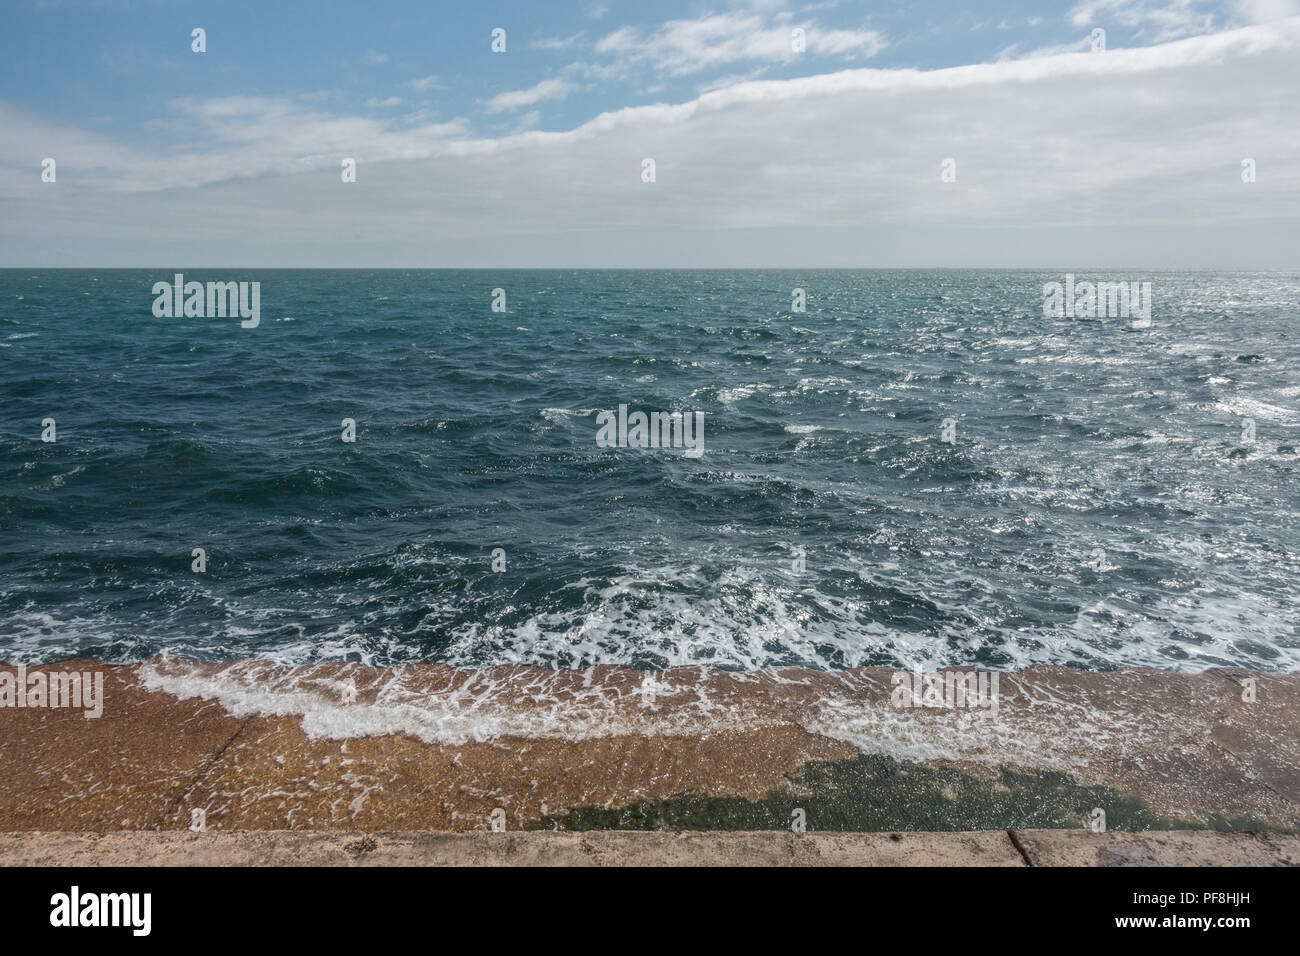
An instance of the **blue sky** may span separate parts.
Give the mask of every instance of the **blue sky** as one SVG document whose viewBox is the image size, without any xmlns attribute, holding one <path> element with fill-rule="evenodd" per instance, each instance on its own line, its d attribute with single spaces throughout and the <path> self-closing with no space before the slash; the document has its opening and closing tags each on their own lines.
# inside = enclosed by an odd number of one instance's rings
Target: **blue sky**
<svg viewBox="0 0 1300 956">
<path fill-rule="evenodd" d="M 189 262 L 256 261 L 271 264 L 479 264 L 668 265 L 713 247 L 724 229 L 742 252 L 736 261 L 698 263 L 777 265 L 781 248 L 835 251 L 848 239 L 866 249 L 862 263 L 835 254 L 827 265 L 1019 264 L 1028 251 L 1073 250 L 1060 221 L 1074 216 L 1077 236 L 1124 229 L 1118 249 L 1185 243 L 1190 211 L 1202 204 L 1219 231 L 1194 254 L 1152 257 L 1171 265 L 1228 264 L 1245 237 L 1281 236 L 1296 214 L 1295 141 L 1275 128 L 1296 118 L 1279 94 L 1294 79 L 1296 4 L 1293 0 L 1085 0 L 1075 3 L 828 2 L 609 3 L 172 3 L 167 2 L 11 3 L 0 40 L 0 202 L 0 264 L 153 264 L 165 248 Z M 1153 196 L 1132 161 L 1159 162 L 1153 145 L 1099 117 L 1093 135 L 1051 121 L 1108 109 L 1160 128 L 1169 154 L 1185 154 L 1196 126 L 1195 150 Z M 1051 164 L 1034 170 L 1024 155 L 1036 136 L 1045 140 L 1038 159 L 1076 170 L 1038 198 L 1065 204 L 1044 222 L 1021 207 L 1013 186 L 1052 175 Z M 1219 178 L 1235 189 L 1241 150 L 1263 152 L 1267 171 L 1254 194 L 1217 194 Z M 669 176 L 634 194 L 645 183 L 612 175 L 656 154 Z M 352 194 L 329 190 L 342 156 L 357 157 L 361 170 Z M 756 216 L 777 195 L 801 194 L 812 185 L 822 190 L 804 216 L 789 204 Z M 962 174 L 936 206 L 935 168 L 951 154 Z M 1107 68 L 1085 59 L 1096 27 L 1106 30 Z M 824 162 L 781 141 L 781 130 L 821 144 Z M 1080 216 L 1080 175 L 1107 194 Z M 44 156 L 58 159 L 57 184 L 38 180 Z M 249 209 L 243 253 L 231 203 Z M 1097 257 L 1118 246 L 1098 238 L 1077 247 Z M 194 26 L 206 29 L 206 53 L 189 49 Z M 1219 165 L 1210 179 L 1195 176 L 1194 158 Z M 732 171 L 743 164 L 755 191 L 745 195 Z M 506 30 L 506 53 L 491 52 L 491 31 Z M 1048 229 L 1064 230 L 1057 245 L 1035 242 Z M 796 26 L 807 35 L 806 51 L 790 49 Z M 173 231 L 168 206 L 192 225 Z M 1008 140 L 990 154 L 987 141 L 1001 130 Z M 549 207 L 538 191 L 569 199 Z M 325 249 L 332 236 L 351 247 Z"/>
<path fill-rule="evenodd" d="M 1002 2 L 989 6 L 959 2 L 757 4 L 643 3 L 538 3 L 322 2 L 124 3 L 18 3 L 6 12 L 6 28 L 0 35 L 0 86 L 7 101 L 51 117 L 145 138 L 168 138 L 160 123 L 175 98 L 286 95 L 391 119 L 462 118 L 483 134 L 511 130 L 532 109 L 541 128 L 568 129 L 602 112 L 630 106 L 686 100 L 722 81 L 807 76 L 869 61 L 873 67 L 931 69 L 980 62 L 1040 48 L 1078 43 L 1090 31 L 1068 14 L 1086 4 Z M 667 24 L 687 25 L 716 17 L 716 37 L 746 27 L 785 34 L 784 24 L 810 24 L 862 38 L 842 51 L 821 52 L 814 41 L 805 56 L 782 59 L 746 54 L 744 44 L 714 64 L 671 43 Z M 1092 19 L 1107 26 L 1111 46 L 1140 45 L 1242 20 L 1233 4 L 1193 4 L 1178 21 L 1107 17 L 1104 5 Z M 531 89 L 550 79 L 566 85 L 530 107 L 493 111 L 488 106 L 500 94 Z M 616 39 L 620 31 L 634 31 L 645 58 L 636 62 Z M 190 52 L 190 31 L 196 26 L 208 31 L 208 50 L 203 56 Z M 507 30 L 505 55 L 490 53 L 491 30 Z M 665 41 L 661 51 L 646 48 L 656 38 Z"/>
</svg>

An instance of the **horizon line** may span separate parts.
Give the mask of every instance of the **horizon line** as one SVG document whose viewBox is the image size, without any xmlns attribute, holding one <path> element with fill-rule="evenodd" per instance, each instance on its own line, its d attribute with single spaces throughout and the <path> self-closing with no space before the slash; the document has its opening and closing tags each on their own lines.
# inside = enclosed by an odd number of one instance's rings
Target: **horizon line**
<svg viewBox="0 0 1300 956">
<path fill-rule="evenodd" d="M 769 271 L 919 271 L 1110 272 L 1177 273 L 1190 272 L 1219 272 L 1285 274 L 1300 274 L 1300 269 L 1241 268 L 1223 267 L 1160 267 L 1156 268 L 1124 266 L 851 266 L 790 265 L 786 266 L 484 266 L 359 266 L 169 265 L 109 266 L 77 265 L 0 265 L 0 271 L 65 270 L 124 271 L 137 270 L 158 271 L 212 270 L 281 271 L 572 271 L 596 272 Z"/>
</svg>

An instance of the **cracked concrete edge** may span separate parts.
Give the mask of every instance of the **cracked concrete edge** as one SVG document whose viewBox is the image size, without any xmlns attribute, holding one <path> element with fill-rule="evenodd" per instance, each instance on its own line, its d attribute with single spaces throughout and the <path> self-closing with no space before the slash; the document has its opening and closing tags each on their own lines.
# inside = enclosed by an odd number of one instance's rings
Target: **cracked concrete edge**
<svg viewBox="0 0 1300 956">
<path fill-rule="evenodd" d="M 733 832 L 475 832 L 412 831 L 369 833 L 334 831 L 247 831 L 239 832 L 125 831 L 102 833 L 31 831 L 0 833 L 0 866 L 809 866 L 1300 866 L 1300 836 L 1260 832 L 1166 831 L 1092 833 L 1084 830 L 991 830 L 958 832 L 843 833 Z"/>
</svg>

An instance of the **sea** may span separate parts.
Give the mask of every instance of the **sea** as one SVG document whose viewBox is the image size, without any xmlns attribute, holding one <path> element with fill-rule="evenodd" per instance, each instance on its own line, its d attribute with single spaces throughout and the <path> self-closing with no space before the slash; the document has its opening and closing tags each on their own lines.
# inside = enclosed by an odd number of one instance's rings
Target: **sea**
<svg viewBox="0 0 1300 956">
<path fill-rule="evenodd" d="M 119 664 L 170 654 L 201 662 L 260 660 L 291 666 L 342 662 L 389 668 L 429 661 L 467 669 L 524 664 L 560 671 L 614 665 L 653 671 L 689 665 L 734 672 L 971 666 L 1008 671 L 1048 664 L 1100 671 L 1136 666 L 1188 673 L 1224 666 L 1288 673 L 1300 664 L 1300 273 L 917 270 L 189 270 L 0 269 L 0 661 L 35 664 L 82 656 Z M 186 282 L 258 282 L 261 314 L 251 328 L 236 315 L 157 315 L 155 286 L 180 274 Z M 1046 314 L 1045 286 L 1072 281 L 1150 282 L 1150 316 Z M 621 416 L 679 413 L 698 424 L 695 449 L 618 440 Z"/>
</svg>

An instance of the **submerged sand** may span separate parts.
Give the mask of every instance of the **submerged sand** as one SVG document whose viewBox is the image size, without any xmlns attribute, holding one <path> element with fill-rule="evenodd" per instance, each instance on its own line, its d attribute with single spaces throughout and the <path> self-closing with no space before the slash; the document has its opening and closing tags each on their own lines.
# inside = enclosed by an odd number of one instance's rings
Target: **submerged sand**
<svg viewBox="0 0 1300 956">
<path fill-rule="evenodd" d="M 1296 827 L 1300 822 L 1300 676 L 1214 669 L 1196 675 L 1134 669 L 1098 673 L 1049 666 L 1000 675 L 997 710 L 898 707 L 891 700 L 893 671 L 877 667 L 834 673 L 789 670 L 744 674 L 694 667 L 651 673 L 611 667 L 561 672 L 521 666 L 469 670 L 426 663 L 395 669 L 336 664 L 294 668 L 255 661 L 218 665 L 160 658 L 121 667 L 71 660 L 28 670 L 103 672 L 104 714 L 91 720 L 76 708 L 0 707 L 0 829 L 100 832 L 126 829 L 186 829 L 200 809 L 209 829 L 488 830 L 495 810 L 508 829 L 600 826 L 780 828 L 794 807 L 807 809 L 809 829 L 910 829 L 1019 827 L 1049 802 L 1048 826 L 1082 826 L 1093 806 L 1105 808 L 1112 826 Z"/>
</svg>

